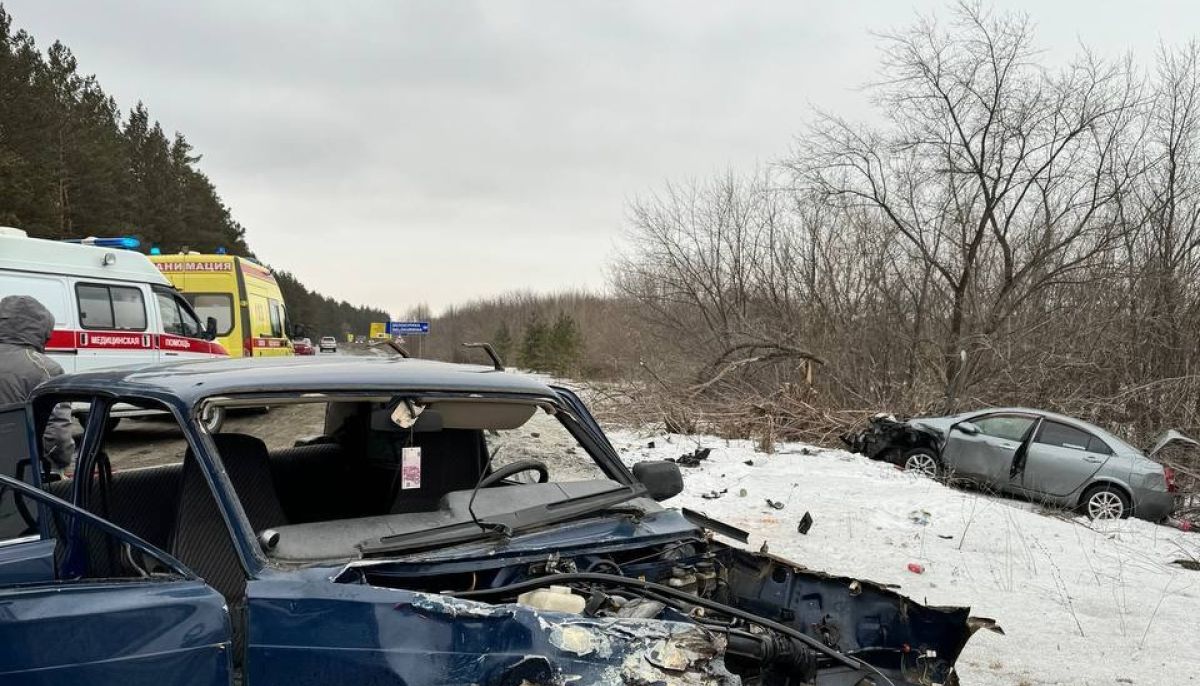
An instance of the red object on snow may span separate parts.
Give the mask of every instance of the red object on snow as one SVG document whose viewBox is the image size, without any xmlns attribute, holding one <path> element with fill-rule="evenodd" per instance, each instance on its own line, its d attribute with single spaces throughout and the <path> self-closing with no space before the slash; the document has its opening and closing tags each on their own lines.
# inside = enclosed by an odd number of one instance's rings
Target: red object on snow
<svg viewBox="0 0 1200 686">
<path fill-rule="evenodd" d="M 1169 518 L 1167 521 L 1168 524 L 1182 531 L 1187 532 L 1193 531 L 1195 525 L 1189 520 Z"/>
<path fill-rule="evenodd" d="M 924 566 L 918 563 L 912 562 L 907 564 L 907 569 L 911 572 L 917 574 L 923 574 L 925 570 Z"/>
</svg>

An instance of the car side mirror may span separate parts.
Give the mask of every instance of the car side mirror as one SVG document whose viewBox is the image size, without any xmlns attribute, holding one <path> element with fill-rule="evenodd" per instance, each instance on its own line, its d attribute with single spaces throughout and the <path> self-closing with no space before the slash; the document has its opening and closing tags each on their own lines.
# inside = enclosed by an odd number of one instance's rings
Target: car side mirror
<svg viewBox="0 0 1200 686">
<path fill-rule="evenodd" d="M 678 465 L 672 462 L 664 461 L 643 461 L 633 465 L 632 469 L 635 479 L 645 486 L 651 498 L 658 502 L 671 498 L 683 491 L 683 481 L 681 472 Z"/>
<path fill-rule="evenodd" d="M 968 435 L 975 435 L 981 432 L 978 426 L 968 421 L 964 421 L 954 425 L 953 429 Z"/>
<path fill-rule="evenodd" d="M 210 315 L 206 320 L 203 334 L 204 340 L 213 340 L 217 337 L 218 325 L 217 319 Z"/>
</svg>

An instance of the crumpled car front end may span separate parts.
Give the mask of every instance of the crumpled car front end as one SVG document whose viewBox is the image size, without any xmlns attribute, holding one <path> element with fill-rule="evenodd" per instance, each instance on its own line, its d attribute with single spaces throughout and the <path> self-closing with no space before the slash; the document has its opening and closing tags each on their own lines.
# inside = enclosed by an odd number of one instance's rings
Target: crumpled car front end
<svg viewBox="0 0 1200 686">
<path fill-rule="evenodd" d="M 490 684 L 600 684 L 923 685 L 955 683 L 953 665 L 974 630 L 991 622 L 969 618 L 969 609 L 926 607 L 876 583 L 814 572 L 779 558 L 726 545 L 684 521 L 677 511 L 647 515 L 655 536 L 638 536 L 646 522 L 625 522 L 626 541 L 588 535 L 597 522 L 574 523 L 503 548 L 462 552 L 456 556 L 412 556 L 352 563 L 307 591 L 325 598 L 301 614 L 324 617 L 333 650 L 282 659 L 251 639 L 250 664 L 304 685 L 313 671 L 354 675 L 355 683 Z M 298 620 L 294 583 L 286 583 L 272 602 L 270 588 L 258 588 L 259 605 L 251 609 L 260 623 L 285 626 Z M 547 547 L 550 538 L 581 545 Z"/>
<path fill-rule="evenodd" d="M 926 447 L 939 451 L 951 426 L 956 421 L 957 417 L 940 417 L 899 419 L 893 415 L 880 413 L 871 417 L 865 426 L 855 431 L 842 434 L 840 438 L 850 451 L 864 455 L 871 459 L 899 463 L 904 453 L 915 448 Z"/>
</svg>

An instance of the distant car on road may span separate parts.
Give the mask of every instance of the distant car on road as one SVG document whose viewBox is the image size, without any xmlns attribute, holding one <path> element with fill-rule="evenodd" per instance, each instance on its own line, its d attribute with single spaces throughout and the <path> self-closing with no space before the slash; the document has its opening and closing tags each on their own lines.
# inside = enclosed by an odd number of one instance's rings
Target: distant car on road
<svg viewBox="0 0 1200 686">
<path fill-rule="evenodd" d="M 337 352 L 337 342 L 335 338 L 331 336 L 325 336 L 320 339 L 319 346 L 320 352 Z"/>
<path fill-rule="evenodd" d="M 296 355 L 314 355 L 316 351 L 310 339 L 306 338 L 298 338 L 293 340 L 293 348 Z"/>
<path fill-rule="evenodd" d="M 851 449 L 878 460 L 889 461 L 911 472 L 966 482 L 1062 507 L 1079 508 L 1091 519 L 1119 519 L 1132 515 L 1155 522 L 1164 519 L 1176 508 L 1175 471 L 1150 459 L 1168 444 L 1182 442 L 1200 446 L 1197 442 L 1175 431 L 1167 431 L 1147 454 L 1093 424 L 1051 412 L 1022 408 L 997 408 L 941 417 L 921 418 L 899 421 L 887 415 L 875 416 L 865 430 L 843 437 Z"/>
</svg>

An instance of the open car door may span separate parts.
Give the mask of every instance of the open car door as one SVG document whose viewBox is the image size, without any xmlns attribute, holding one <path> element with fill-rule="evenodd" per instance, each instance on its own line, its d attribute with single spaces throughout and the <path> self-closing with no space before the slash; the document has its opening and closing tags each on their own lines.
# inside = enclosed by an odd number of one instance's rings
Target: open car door
<svg viewBox="0 0 1200 686">
<path fill-rule="evenodd" d="M 127 686 L 132 683 L 228 686 L 231 680 L 231 628 L 224 598 L 169 555 L 104 520 L 13 477 L 19 464 L 30 465 L 34 435 L 27 408 L 11 407 L 0 411 L 0 564 L 0 684 Z"/>
</svg>

